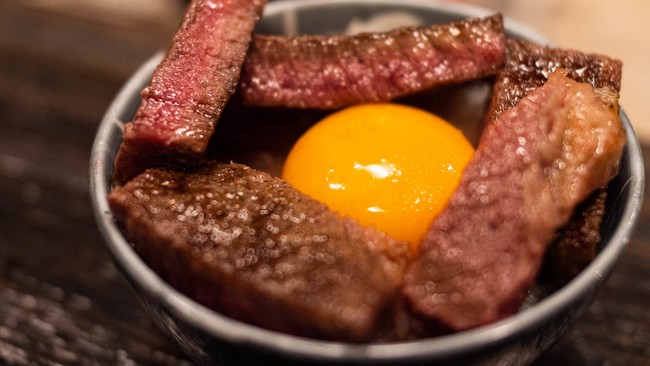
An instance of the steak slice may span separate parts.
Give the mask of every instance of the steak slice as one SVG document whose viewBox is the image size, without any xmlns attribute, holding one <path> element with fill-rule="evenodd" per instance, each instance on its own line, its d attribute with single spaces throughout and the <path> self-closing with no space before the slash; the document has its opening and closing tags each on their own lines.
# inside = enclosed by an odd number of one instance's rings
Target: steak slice
<svg viewBox="0 0 650 366">
<path fill-rule="evenodd" d="M 516 105 L 522 98 L 535 89 L 545 84 L 550 74 L 560 68 L 566 70 L 569 77 L 579 82 L 588 83 L 595 88 L 605 88 L 617 94 L 620 90 L 622 73 L 622 65 L 621 61 L 597 54 L 587 54 L 573 50 L 553 48 L 536 44 L 529 41 L 506 38 L 506 55 L 504 67 L 497 74 L 492 93 L 492 97 L 487 116 L 488 122 L 494 122 L 502 112 Z"/>
<path fill-rule="evenodd" d="M 501 14 L 481 19 L 474 19 L 427 27 L 406 27 L 383 33 L 366 33 L 353 36 L 303 36 L 292 38 L 273 36 L 255 36 L 243 68 L 240 89 L 243 101 L 246 105 L 333 109 L 351 104 L 386 101 L 436 86 L 465 81 L 495 74 L 503 64 L 505 51 L 505 38 Z"/>
<path fill-rule="evenodd" d="M 411 255 L 408 245 L 371 228 L 365 228 L 348 218 L 342 218 L 323 204 L 297 191 L 281 180 L 238 164 L 208 163 L 195 172 L 182 172 L 164 168 L 149 169 L 123 186 L 117 188 L 108 196 L 111 209 L 137 251 L 154 270 L 173 286 L 197 301 L 228 316 L 271 329 L 307 337 L 354 341 L 370 340 L 379 326 L 383 313 L 389 309 L 399 293 L 407 263 Z"/>
<path fill-rule="evenodd" d="M 577 207 L 573 217 L 568 224 L 556 233 L 556 237 L 546 254 L 542 276 L 547 281 L 559 284 L 565 283 L 572 279 L 590 263 L 597 256 L 597 246 L 600 241 L 600 229 L 602 224 L 606 206 L 607 191 L 603 188 L 598 190 Z"/>
<path fill-rule="evenodd" d="M 569 72 L 568 76 L 577 81 L 591 84 L 594 88 L 604 88 L 618 95 L 621 86 L 622 62 L 602 55 L 586 54 L 572 50 L 552 48 L 523 40 L 507 39 L 507 50 L 504 68 L 498 73 L 493 89 L 491 103 L 487 116 L 489 122 L 493 122 L 505 110 L 512 107 L 522 98 L 536 88 L 544 84 L 550 74 L 559 67 Z M 579 206 L 569 224 L 558 231 L 556 238 L 547 255 L 545 267 L 546 278 L 561 283 L 571 279 L 595 258 L 597 245 L 600 241 L 600 228 L 603 218 L 607 193 L 604 186 Z"/>
<path fill-rule="evenodd" d="M 617 172 L 625 137 L 616 109 L 617 96 L 605 89 L 594 90 L 589 84 L 575 82 L 559 71 L 552 74 L 546 84 L 529 93 L 516 106 L 505 111 L 486 129 L 473 159 L 464 172 L 458 189 L 445 210 L 437 218 L 422 242 L 420 256 L 407 273 L 404 292 L 415 312 L 434 319 L 456 330 L 466 329 L 498 320 L 516 311 L 528 290 L 533 284 L 545 252 L 557 229 L 567 223 L 575 206 L 595 190 L 606 184 Z"/>
<path fill-rule="evenodd" d="M 172 164 L 187 164 L 196 165 L 201 159 L 217 121 L 226 103 L 235 91 L 244 59 L 249 46 L 252 33 L 266 0 L 196 0 L 191 2 L 184 20 L 172 43 L 168 54 L 155 71 L 149 86 L 143 88 L 141 103 L 133 120 L 125 126 L 124 139 L 116 158 L 114 179 L 118 182 L 128 181 L 148 167 Z"/>
</svg>

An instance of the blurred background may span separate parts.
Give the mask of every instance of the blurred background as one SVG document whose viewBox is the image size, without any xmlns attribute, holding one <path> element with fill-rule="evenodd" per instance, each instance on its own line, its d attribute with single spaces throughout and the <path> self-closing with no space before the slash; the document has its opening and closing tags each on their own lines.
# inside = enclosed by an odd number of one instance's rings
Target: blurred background
<svg viewBox="0 0 650 366">
<path fill-rule="evenodd" d="M 99 121 L 115 94 L 137 67 L 155 52 L 167 46 L 181 19 L 186 0 L 0 0 L 0 365 L 57 364 L 191 364 L 187 357 L 147 320 L 131 290 L 115 268 L 97 231 L 88 199 L 87 173 L 90 150 Z M 650 62 L 646 54 L 650 48 L 648 21 L 650 2 L 646 0 L 548 0 L 544 1 L 472 0 L 464 1 L 494 9 L 545 34 L 555 45 L 608 55 L 624 60 L 621 102 L 643 142 L 646 161 L 650 160 L 646 143 L 650 141 L 650 123 L 646 122 Z M 650 356 L 650 317 L 648 313 L 650 286 L 645 283 L 650 267 L 650 232 L 643 220 L 611 280 L 580 323 L 555 348 L 541 358 L 536 365 L 645 365 Z M 649 216 L 646 204 L 641 215 Z"/>
</svg>

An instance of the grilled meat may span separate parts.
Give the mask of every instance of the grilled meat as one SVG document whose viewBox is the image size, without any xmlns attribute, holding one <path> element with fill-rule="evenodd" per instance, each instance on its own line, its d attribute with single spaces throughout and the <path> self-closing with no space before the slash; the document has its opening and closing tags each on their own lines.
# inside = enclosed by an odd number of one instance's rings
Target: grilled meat
<svg viewBox="0 0 650 366">
<path fill-rule="evenodd" d="M 304 36 L 293 38 L 274 36 L 258 36 L 254 39 L 243 69 L 240 90 L 244 103 L 249 105 L 333 109 L 351 104 L 386 101 L 436 86 L 462 82 L 495 74 L 503 64 L 505 49 L 505 40 L 502 18 L 499 14 L 482 19 L 474 19 L 427 27 L 407 27 L 384 33 L 368 33 L 351 36 Z"/>
<path fill-rule="evenodd" d="M 406 266 L 411 256 L 409 246 L 371 228 L 366 228 L 329 210 L 325 205 L 297 191 L 279 179 L 238 164 L 209 163 L 193 173 L 161 168 L 149 169 L 125 185 L 115 189 L 108 197 L 111 208 L 127 237 L 147 263 L 169 283 L 192 298 L 228 316 L 282 332 L 316 338 L 356 341 L 368 341 L 379 327 L 383 312 L 389 309 L 399 292 Z"/>
<path fill-rule="evenodd" d="M 179 164 L 184 165 L 196 165 L 201 159 L 221 113 L 236 88 L 244 59 L 249 46 L 252 33 L 266 0 L 195 0 L 190 5 L 184 20 L 172 43 L 170 51 L 154 72 L 150 85 L 143 89 L 141 103 L 133 121 L 126 124 L 122 144 L 116 158 L 114 179 L 122 184 L 149 167 Z"/>
<path fill-rule="evenodd" d="M 559 71 L 552 74 L 546 84 L 529 93 L 513 107 L 503 112 L 494 123 L 487 126 L 473 160 L 463 174 L 460 185 L 447 207 L 435 221 L 422 243 L 420 256 L 408 272 L 404 292 L 415 312 L 437 320 L 455 330 L 461 330 L 492 322 L 515 312 L 534 281 L 546 250 L 557 229 L 568 223 L 575 206 L 611 179 L 617 172 L 625 137 L 617 112 L 617 95 L 606 90 L 593 90 L 589 84 L 575 82 Z"/>
</svg>

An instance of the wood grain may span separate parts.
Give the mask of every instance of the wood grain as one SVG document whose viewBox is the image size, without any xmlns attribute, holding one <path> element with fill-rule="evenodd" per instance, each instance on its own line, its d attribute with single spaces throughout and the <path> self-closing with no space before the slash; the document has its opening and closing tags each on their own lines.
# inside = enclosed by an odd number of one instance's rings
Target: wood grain
<svg viewBox="0 0 650 366">
<path fill-rule="evenodd" d="M 143 2 L 156 9 L 148 11 L 147 6 L 140 4 L 137 11 L 119 7 L 93 6 L 90 1 L 0 1 L 0 364 L 19 365 L 46 364 L 124 364 L 163 365 L 192 364 L 188 357 L 147 319 L 133 292 L 115 268 L 98 232 L 90 207 L 87 182 L 88 161 L 93 138 L 104 111 L 122 84 L 145 59 L 166 45 L 174 31 L 180 15 L 178 2 L 152 0 Z M 646 365 L 650 357 L 650 284 L 647 280 L 650 267 L 650 207 L 644 202 L 641 224 L 611 278 L 588 312 L 571 332 L 538 361 L 535 365 Z M 650 148 L 644 147 L 644 155 L 650 160 Z M 133 2 L 121 1 L 123 7 Z"/>
</svg>

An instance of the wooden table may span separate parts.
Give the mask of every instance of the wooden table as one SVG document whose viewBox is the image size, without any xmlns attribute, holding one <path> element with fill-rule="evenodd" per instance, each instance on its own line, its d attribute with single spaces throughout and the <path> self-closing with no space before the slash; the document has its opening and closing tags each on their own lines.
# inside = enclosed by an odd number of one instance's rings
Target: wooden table
<svg viewBox="0 0 650 366">
<path fill-rule="evenodd" d="M 191 364 L 188 358 L 147 319 L 129 286 L 115 268 L 98 232 L 90 207 L 87 179 L 89 153 L 95 132 L 104 111 L 121 85 L 146 58 L 167 44 L 180 18 L 182 3 L 173 0 L 125 1 L 70 0 L 66 1 L 0 0 L 0 364 L 20 365 L 37 364 Z M 645 203 L 639 228 L 611 278 L 586 315 L 560 343 L 538 361 L 536 365 L 647 365 L 650 359 L 650 213 Z M 650 161 L 650 147 L 645 147 L 646 160 Z"/>
</svg>

